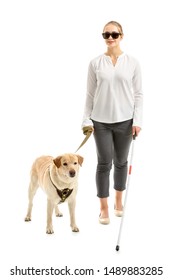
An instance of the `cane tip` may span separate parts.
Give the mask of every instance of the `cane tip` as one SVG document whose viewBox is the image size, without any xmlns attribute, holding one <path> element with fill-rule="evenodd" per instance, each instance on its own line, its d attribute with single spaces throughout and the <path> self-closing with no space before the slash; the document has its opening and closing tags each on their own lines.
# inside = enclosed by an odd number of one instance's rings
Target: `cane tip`
<svg viewBox="0 0 173 280">
<path fill-rule="evenodd" d="M 116 246 L 116 251 L 119 251 L 119 245 Z"/>
</svg>

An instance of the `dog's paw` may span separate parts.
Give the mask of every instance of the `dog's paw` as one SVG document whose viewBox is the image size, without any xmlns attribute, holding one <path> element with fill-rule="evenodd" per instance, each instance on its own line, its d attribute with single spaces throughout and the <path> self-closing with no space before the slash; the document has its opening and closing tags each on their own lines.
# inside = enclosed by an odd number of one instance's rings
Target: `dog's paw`
<svg viewBox="0 0 173 280">
<path fill-rule="evenodd" d="M 76 226 L 74 227 L 72 227 L 72 232 L 79 232 L 79 228 Z"/>
<path fill-rule="evenodd" d="M 56 217 L 63 217 L 63 215 L 60 211 L 59 213 L 56 213 Z"/>
<path fill-rule="evenodd" d="M 27 216 L 25 218 L 25 222 L 27 222 L 31 221 L 31 217 Z"/>
<path fill-rule="evenodd" d="M 49 234 L 53 234 L 54 232 L 52 227 L 48 227 L 46 230 L 46 233 Z"/>
</svg>

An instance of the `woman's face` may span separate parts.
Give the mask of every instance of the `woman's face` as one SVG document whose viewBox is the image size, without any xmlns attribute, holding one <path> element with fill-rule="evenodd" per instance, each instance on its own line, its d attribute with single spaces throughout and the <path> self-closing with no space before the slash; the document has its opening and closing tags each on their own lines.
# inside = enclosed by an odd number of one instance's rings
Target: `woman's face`
<svg viewBox="0 0 173 280">
<path fill-rule="evenodd" d="M 117 26 L 113 25 L 114 24 L 110 24 L 108 25 L 104 28 L 103 33 L 104 33 L 108 34 L 109 38 L 107 38 L 106 37 L 105 42 L 109 49 L 110 48 L 111 48 L 119 46 L 119 44 L 122 39 L 122 35 L 119 35 L 119 37 L 115 39 L 116 38 L 112 38 L 111 34 L 109 37 L 109 33 L 116 32 L 116 33 L 120 33 L 120 32 Z"/>
</svg>

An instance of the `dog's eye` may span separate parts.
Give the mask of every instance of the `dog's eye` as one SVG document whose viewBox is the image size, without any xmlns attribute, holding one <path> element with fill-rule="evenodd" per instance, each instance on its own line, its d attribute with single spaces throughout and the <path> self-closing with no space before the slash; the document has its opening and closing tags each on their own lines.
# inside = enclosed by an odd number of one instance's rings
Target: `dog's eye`
<svg viewBox="0 0 173 280">
<path fill-rule="evenodd" d="M 76 163 L 78 162 L 74 162 L 74 165 L 78 164 Z"/>
<path fill-rule="evenodd" d="M 63 163 L 64 166 L 67 166 L 67 163 Z"/>
</svg>

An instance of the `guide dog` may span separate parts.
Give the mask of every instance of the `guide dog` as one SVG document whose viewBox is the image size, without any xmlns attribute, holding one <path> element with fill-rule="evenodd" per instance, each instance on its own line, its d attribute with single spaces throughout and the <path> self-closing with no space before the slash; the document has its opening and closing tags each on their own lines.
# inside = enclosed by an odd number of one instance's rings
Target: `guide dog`
<svg viewBox="0 0 173 280">
<path fill-rule="evenodd" d="M 59 211 L 58 204 L 65 202 L 69 202 L 68 203 L 70 218 L 70 225 L 73 232 L 78 232 L 79 230 L 76 224 L 75 217 L 75 210 L 76 198 L 78 183 L 78 179 L 79 169 L 83 162 L 83 158 L 79 155 L 73 154 L 64 154 L 54 158 L 51 156 L 42 156 L 36 159 L 33 164 L 31 170 L 30 182 L 28 192 L 28 196 L 29 200 L 27 214 L 24 221 L 31 221 L 31 215 L 33 203 L 33 199 L 39 186 L 43 189 L 47 196 L 47 222 L 46 233 L 50 234 L 54 233 L 52 221 L 53 210 L 55 209 L 55 213 L 58 218 L 63 214 Z"/>
</svg>

